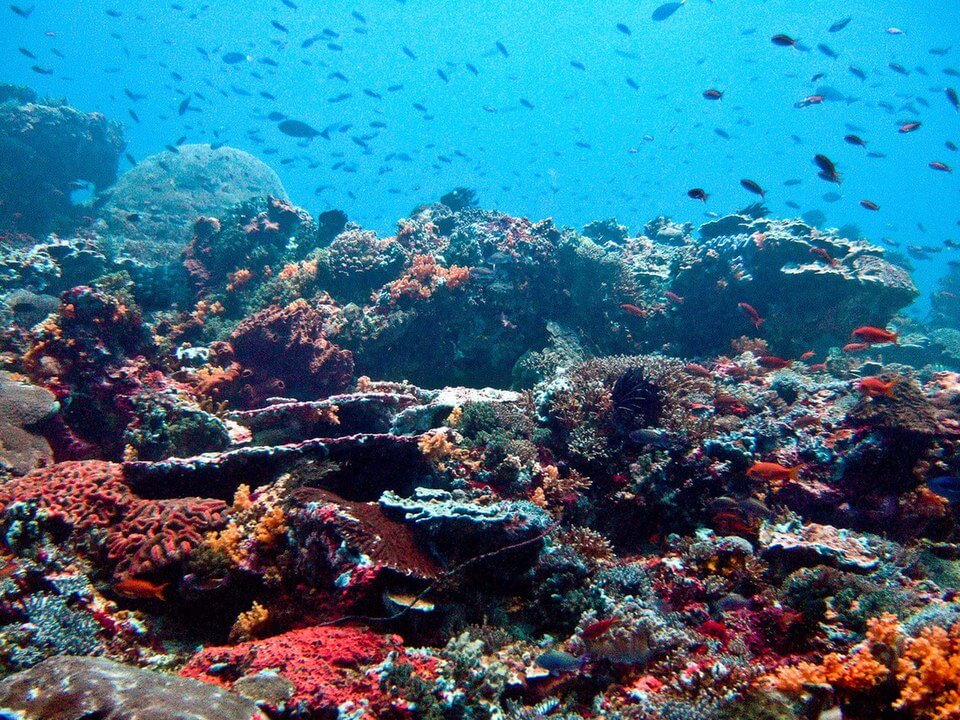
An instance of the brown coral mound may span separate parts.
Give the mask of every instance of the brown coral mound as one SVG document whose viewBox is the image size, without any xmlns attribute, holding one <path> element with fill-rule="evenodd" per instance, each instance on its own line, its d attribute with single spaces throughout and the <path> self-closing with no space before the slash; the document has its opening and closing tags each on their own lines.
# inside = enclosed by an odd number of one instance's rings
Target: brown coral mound
<svg viewBox="0 0 960 720">
<path fill-rule="evenodd" d="M 0 682 L 0 707 L 25 720 L 80 720 L 84 718 L 109 718 L 113 720 L 174 720 L 185 718 L 228 720 L 264 720 L 264 716 L 252 701 L 218 687 L 191 679 L 130 667 L 102 658 L 54 657 Z"/>
<path fill-rule="evenodd" d="M 343 391 L 348 387 L 352 377 L 354 366 L 352 353 L 339 347 L 328 339 L 329 323 L 336 311 L 332 303 L 315 306 L 301 299 L 285 307 L 273 306 L 245 319 L 232 335 L 231 340 L 237 361 L 250 373 L 248 382 L 254 397 L 249 398 L 255 403 L 258 389 L 270 388 L 269 394 L 292 396 L 302 399 L 313 399 Z"/>
</svg>

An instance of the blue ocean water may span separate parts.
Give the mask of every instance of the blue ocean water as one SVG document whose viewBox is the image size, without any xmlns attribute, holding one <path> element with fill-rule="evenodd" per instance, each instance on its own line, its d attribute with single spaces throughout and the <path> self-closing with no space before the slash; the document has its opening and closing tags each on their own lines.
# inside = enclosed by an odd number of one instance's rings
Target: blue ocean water
<svg viewBox="0 0 960 720">
<path fill-rule="evenodd" d="M 738 182 L 750 178 L 766 189 L 766 204 L 778 217 L 821 211 L 825 227 L 853 224 L 871 240 L 939 248 L 960 235 L 959 174 L 930 169 L 929 163 L 959 164 L 946 142 L 960 143 L 960 116 L 944 91 L 960 85 L 960 16 L 956 2 L 820 1 L 717 2 L 689 0 L 663 21 L 652 19 L 660 1 L 624 2 L 373 0 L 319 2 L 128 2 L 20 0 L 20 14 L 6 10 L 0 30 L 3 78 L 123 121 L 131 155 L 140 159 L 179 141 L 225 143 L 254 153 L 276 169 L 294 201 L 314 213 L 337 207 L 363 225 L 389 233 L 398 217 L 460 184 L 476 188 L 482 206 L 578 226 L 598 218 L 615 217 L 635 231 L 658 214 L 700 223 L 709 211 L 723 214 L 755 200 Z M 308 142 L 284 135 L 267 116 L 274 111 L 331 132 Z M 917 282 L 926 292 L 957 252 L 950 249 L 915 262 Z M 811 158 L 820 152 L 833 160 L 844 182 L 839 186 L 820 179 Z M 797 40 L 797 47 L 775 45 L 770 39 L 781 32 Z M 686 197 L 695 186 L 710 194 L 706 205 Z M 803 99 L 821 93 L 824 103 L 796 108 Z M 849 133 L 865 139 L 865 149 L 843 141 Z M 897 132 L 902 123 L 922 122 L 915 133 Z M 709 88 L 724 92 L 719 102 L 702 97 Z M 234 65 L 222 61 L 227 52 L 246 56 Z M 874 213 L 858 204 L 866 198 L 881 207 Z M 848 17 L 850 23 L 834 33 L 828 29 Z M 189 106 L 182 116 L 177 110 L 189 95 Z"/>
</svg>

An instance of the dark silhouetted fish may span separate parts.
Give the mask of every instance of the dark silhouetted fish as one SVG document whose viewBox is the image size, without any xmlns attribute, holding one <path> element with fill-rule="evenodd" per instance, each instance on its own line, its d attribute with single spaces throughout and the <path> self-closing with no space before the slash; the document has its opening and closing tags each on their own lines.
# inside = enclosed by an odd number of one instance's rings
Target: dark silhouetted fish
<svg viewBox="0 0 960 720">
<path fill-rule="evenodd" d="M 190 96 L 187 96 L 180 104 L 178 108 L 178 115 L 183 116 L 190 107 Z"/>
<path fill-rule="evenodd" d="M 406 56 L 413 60 L 417 60 L 417 57 L 409 47 L 403 45 L 402 51 Z"/>
<path fill-rule="evenodd" d="M 584 64 L 580 62 L 575 60 L 571 60 L 570 63 L 571 66 L 579 70 L 585 70 L 585 66 Z"/>
<path fill-rule="evenodd" d="M 25 19 L 30 17 L 34 10 L 36 6 L 31 6 L 28 10 L 20 7 L 16 5 L 10 5 L 9 7 L 12 12 L 17 15 Z"/>
<path fill-rule="evenodd" d="M 504 58 L 509 57 L 509 54 L 505 46 L 501 41 L 496 41 L 495 45 L 497 49 Z"/>
<path fill-rule="evenodd" d="M 862 147 L 866 147 L 866 143 L 863 139 L 856 135 L 852 134 L 847 134 L 849 135 L 844 136 L 844 140 L 849 144 Z"/>
<path fill-rule="evenodd" d="M 651 20 L 658 22 L 665 20 L 670 17 L 684 4 L 685 0 L 680 1 L 682 2 L 669 2 L 661 5 L 655 9 L 651 16 Z"/>
<path fill-rule="evenodd" d="M 834 50 L 825 44 L 822 43 L 817 45 L 817 48 L 826 56 L 832 59 L 837 59 L 839 56 Z"/>
<path fill-rule="evenodd" d="M 741 186 L 750 192 L 764 198 L 765 196 L 765 191 L 759 184 L 752 180 L 748 179 L 742 179 L 740 182 Z"/>
<path fill-rule="evenodd" d="M 466 67 L 468 71 L 475 75 L 479 75 L 479 71 L 478 70 L 475 66 L 470 63 L 465 63 L 465 67 Z"/>
<path fill-rule="evenodd" d="M 282 133 L 292 137 L 311 139 L 321 134 L 320 132 L 308 124 L 297 120 L 285 119 L 278 124 L 278 128 Z"/>
<path fill-rule="evenodd" d="M 830 182 L 834 182 L 838 184 L 841 182 L 840 176 L 836 169 L 835 164 L 826 156 L 822 154 L 816 154 L 813 160 L 820 170 L 819 177 Z"/>
<path fill-rule="evenodd" d="M 836 22 L 829 27 L 828 31 L 832 33 L 838 32 L 844 29 L 851 21 L 853 17 L 847 17 L 840 21 Z"/>
<path fill-rule="evenodd" d="M 945 93 L 948 100 L 953 107 L 955 111 L 960 111 L 960 100 L 958 100 L 958 95 L 956 90 L 950 86 L 945 89 Z"/>
<path fill-rule="evenodd" d="M 222 61 L 227 64 L 234 65 L 251 59 L 246 55 L 239 52 L 228 52 L 221 57 Z"/>
<path fill-rule="evenodd" d="M 291 9 L 296 10 L 298 9 L 298 6 L 291 0 L 281 0 L 284 5 Z"/>
<path fill-rule="evenodd" d="M 631 78 L 626 76 L 625 81 L 628 86 L 635 90 L 639 90 L 639 85 Z"/>
<path fill-rule="evenodd" d="M 272 26 L 279 31 L 286 34 L 289 34 L 289 29 L 285 26 L 276 20 L 272 20 L 271 23 Z"/>
<path fill-rule="evenodd" d="M 367 21 L 365 17 L 360 13 L 356 9 L 351 12 L 352 17 L 362 24 L 366 25 Z"/>
<path fill-rule="evenodd" d="M 856 66 L 851 65 L 848 69 L 853 75 L 862 81 L 866 80 L 866 75 L 863 70 Z"/>
<path fill-rule="evenodd" d="M 786 47 L 792 47 L 796 48 L 798 40 L 784 34 L 777 34 L 771 38 L 771 42 L 777 46 Z"/>
<path fill-rule="evenodd" d="M 616 27 L 620 32 L 628 36 L 632 34 L 631 30 L 626 24 L 622 23 L 617 23 Z"/>
<path fill-rule="evenodd" d="M 447 74 L 445 73 L 443 69 L 438 68 L 436 72 L 440 79 L 444 81 L 445 83 L 449 83 L 449 78 Z"/>
</svg>

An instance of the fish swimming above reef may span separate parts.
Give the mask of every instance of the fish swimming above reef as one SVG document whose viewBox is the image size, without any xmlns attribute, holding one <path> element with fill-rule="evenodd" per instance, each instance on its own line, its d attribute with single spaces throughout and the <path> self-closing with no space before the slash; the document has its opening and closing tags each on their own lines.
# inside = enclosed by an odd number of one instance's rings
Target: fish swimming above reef
<svg viewBox="0 0 960 720">
<path fill-rule="evenodd" d="M 663 21 L 670 17 L 681 7 L 685 4 L 685 0 L 681 0 L 680 2 L 669 2 L 661 5 L 654 10 L 651 16 L 651 19 L 656 22 Z"/>
<path fill-rule="evenodd" d="M 113 589 L 116 594 L 129 599 L 144 599 L 165 600 L 165 592 L 169 584 L 167 583 L 159 584 L 146 580 L 135 578 L 126 578 L 114 584 Z"/>
<path fill-rule="evenodd" d="M 311 139 L 324 134 L 317 130 L 305 122 L 289 119 L 285 119 L 278 124 L 278 130 L 282 133 L 289 136 L 297 138 Z"/>
</svg>

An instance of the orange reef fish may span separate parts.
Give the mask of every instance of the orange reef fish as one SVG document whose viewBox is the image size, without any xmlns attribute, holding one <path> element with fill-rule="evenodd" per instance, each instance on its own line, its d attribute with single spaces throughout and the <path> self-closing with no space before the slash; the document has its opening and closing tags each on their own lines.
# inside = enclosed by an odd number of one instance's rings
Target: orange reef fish
<svg viewBox="0 0 960 720">
<path fill-rule="evenodd" d="M 120 596 L 131 599 L 148 599 L 165 600 L 164 592 L 170 583 L 158 584 L 147 580 L 132 578 L 126 578 L 114 584 L 113 589 Z"/>
<path fill-rule="evenodd" d="M 799 476 L 800 465 L 789 468 L 776 463 L 768 462 L 756 462 L 746 472 L 747 476 L 756 480 L 763 480 L 769 482 L 782 482 L 789 479 L 793 480 L 797 480 Z"/>
<path fill-rule="evenodd" d="M 900 379 L 896 378 L 886 382 L 878 377 L 868 377 L 860 380 L 857 386 L 858 392 L 865 396 L 872 397 L 882 396 L 893 397 L 893 388 Z"/>
</svg>

